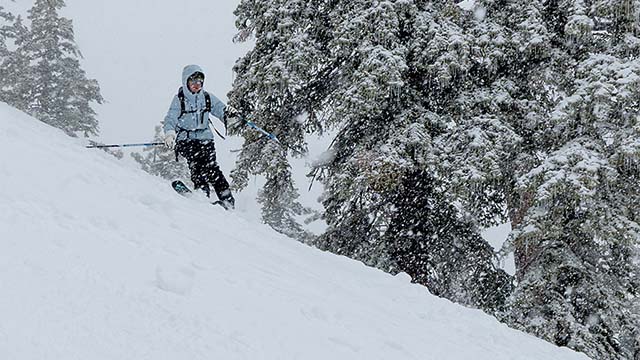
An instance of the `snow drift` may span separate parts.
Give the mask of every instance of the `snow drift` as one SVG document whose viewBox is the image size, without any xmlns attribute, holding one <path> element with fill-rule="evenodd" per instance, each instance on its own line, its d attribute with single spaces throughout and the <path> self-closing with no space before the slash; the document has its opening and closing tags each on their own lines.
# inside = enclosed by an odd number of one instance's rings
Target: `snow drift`
<svg viewBox="0 0 640 360">
<path fill-rule="evenodd" d="M 367 359 L 586 359 L 581 355 L 508 328 L 480 311 L 467 309 L 429 294 L 425 288 L 411 283 L 407 276 L 391 276 L 348 259 L 316 250 L 279 235 L 267 227 L 241 218 L 241 211 L 236 214 L 176 195 L 167 182 L 131 168 L 103 152 L 85 149 L 81 140 L 70 138 L 0 102 L 0 360 L 42 359 Z"/>
</svg>

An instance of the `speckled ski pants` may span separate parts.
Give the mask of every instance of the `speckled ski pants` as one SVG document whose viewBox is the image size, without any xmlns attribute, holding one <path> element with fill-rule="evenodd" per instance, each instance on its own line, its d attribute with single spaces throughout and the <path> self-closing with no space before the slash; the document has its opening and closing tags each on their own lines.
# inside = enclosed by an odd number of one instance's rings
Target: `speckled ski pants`
<svg viewBox="0 0 640 360">
<path fill-rule="evenodd" d="M 186 140 L 180 141 L 176 144 L 176 152 L 180 155 L 186 158 L 191 174 L 191 179 L 196 189 L 202 189 L 209 197 L 210 193 L 210 186 L 213 186 L 217 196 L 221 200 L 226 200 L 233 197 L 229 189 L 229 184 L 219 167 L 216 160 L 216 152 L 213 140 Z"/>
</svg>

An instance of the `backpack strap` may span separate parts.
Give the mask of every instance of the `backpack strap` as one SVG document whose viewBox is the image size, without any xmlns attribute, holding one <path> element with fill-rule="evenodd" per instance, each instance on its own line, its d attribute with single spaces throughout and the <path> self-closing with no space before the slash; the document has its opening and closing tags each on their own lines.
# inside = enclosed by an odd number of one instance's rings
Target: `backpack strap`
<svg viewBox="0 0 640 360">
<path fill-rule="evenodd" d="M 205 99 L 205 111 L 206 113 L 210 113 L 211 111 L 211 106 L 212 106 L 211 102 L 211 98 L 209 93 L 205 91 L 204 93 Z"/>
<path fill-rule="evenodd" d="M 181 111 L 179 116 L 178 117 L 179 120 L 186 112 L 185 109 L 185 98 L 183 90 L 183 87 L 181 86 L 178 91 L 178 93 L 177 95 L 180 101 Z"/>
<path fill-rule="evenodd" d="M 178 119 L 180 119 L 184 114 L 189 113 L 196 112 L 194 111 L 188 112 L 186 111 L 185 102 L 185 98 L 183 90 L 183 87 L 181 86 L 178 91 L 177 97 L 179 98 L 181 110 Z M 209 93 L 205 91 L 204 93 L 205 101 L 205 108 L 203 113 L 202 116 L 204 116 L 204 113 L 210 113 L 212 107 L 211 98 Z M 203 119 L 200 120 L 203 121 Z"/>
</svg>

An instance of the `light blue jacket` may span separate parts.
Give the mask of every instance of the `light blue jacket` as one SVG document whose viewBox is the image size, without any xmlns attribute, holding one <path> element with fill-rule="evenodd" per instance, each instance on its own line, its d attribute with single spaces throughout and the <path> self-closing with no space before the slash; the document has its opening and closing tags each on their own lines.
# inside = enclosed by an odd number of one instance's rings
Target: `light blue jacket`
<svg viewBox="0 0 640 360">
<path fill-rule="evenodd" d="M 188 139 L 209 140 L 213 140 L 214 136 L 209 127 L 209 113 L 203 113 L 206 107 L 206 103 L 203 89 L 194 94 L 188 89 L 187 80 L 191 75 L 197 72 L 204 73 L 199 65 L 188 65 L 183 69 L 182 78 L 182 87 L 184 95 L 185 109 L 185 113 L 179 118 L 181 111 L 181 106 L 179 98 L 177 94 L 173 98 L 171 105 L 164 120 L 163 128 L 165 132 L 173 130 L 177 133 L 177 141 L 182 141 Z M 210 114 L 223 121 L 225 104 L 212 94 L 209 94 L 211 101 L 211 109 Z"/>
</svg>

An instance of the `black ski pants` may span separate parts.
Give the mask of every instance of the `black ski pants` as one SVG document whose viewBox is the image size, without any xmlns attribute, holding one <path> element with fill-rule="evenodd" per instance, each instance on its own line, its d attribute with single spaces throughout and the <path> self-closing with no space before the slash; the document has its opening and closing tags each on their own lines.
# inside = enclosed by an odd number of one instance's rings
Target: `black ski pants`
<svg viewBox="0 0 640 360">
<path fill-rule="evenodd" d="M 191 179 L 196 189 L 201 189 L 206 192 L 207 196 L 210 196 L 210 187 L 212 185 L 220 201 L 229 200 L 233 198 L 229 188 L 229 184 L 219 167 L 216 160 L 216 152 L 213 140 L 195 140 L 191 139 L 177 142 L 176 147 L 176 153 L 186 158 L 191 174 Z"/>
</svg>

